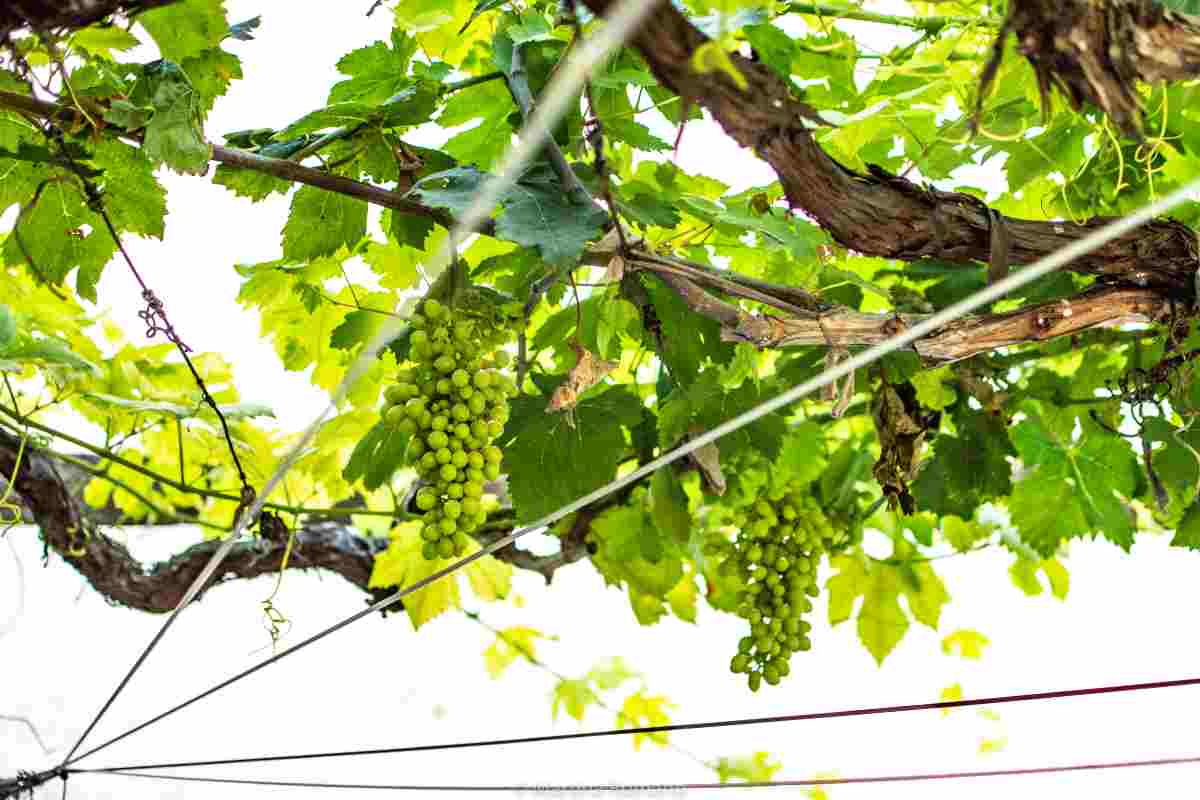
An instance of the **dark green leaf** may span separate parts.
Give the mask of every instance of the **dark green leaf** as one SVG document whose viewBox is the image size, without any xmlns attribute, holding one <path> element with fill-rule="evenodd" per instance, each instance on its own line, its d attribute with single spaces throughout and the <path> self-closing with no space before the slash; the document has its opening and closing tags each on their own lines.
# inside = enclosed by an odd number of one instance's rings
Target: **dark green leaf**
<svg viewBox="0 0 1200 800">
<path fill-rule="evenodd" d="M 151 35 L 158 47 L 162 57 L 178 63 L 200 52 L 216 46 L 230 32 L 222 0 L 185 0 L 159 8 L 150 9 L 139 14 L 136 19 Z"/>
<path fill-rule="evenodd" d="M 10 309 L 7 305 L 0 304 L 0 354 L 4 353 L 7 348 L 11 346 L 16 336 L 16 325 L 15 320 Z"/>
<path fill-rule="evenodd" d="M 911 488 L 919 509 L 933 511 L 939 514 L 954 514 L 969 520 L 980 504 L 1007 495 L 1011 489 L 1011 467 L 1006 458 L 1015 454 L 1002 421 L 992 415 L 963 408 L 954 417 L 958 435 L 943 433 L 933 438 L 933 454 L 925 464 Z"/>
<path fill-rule="evenodd" d="M 641 402 L 626 389 L 610 389 L 579 403 L 573 412 L 574 428 L 567 414 L 545 412 L 547 398 L 524 396 L 513 401 L 511 416 L 502 437 L 505 447 L 505 467 L 519 522 L 524 523 L 536 519 L 597 488 L 613 478 L 625 447 L 624 427 L 636 426 L 641 419 Z"/>
<path fill-rule="evenodd" d="M 395 427 L 380 420 L 367 433 L 353 450 L 342 473 L 343 478 L 350 484 L 362 477 L 364 487 L 372 491 L 383 486 L 402 465 L 409 438 Z"/>
<path fill-rule="evenodd" d="M 659 531 L 668 536 L 680 545 L 686 544 L 690 537 L 692 523 L 688 505 L 688 499 L 678 478 L 670 468 L 662 468 L 655 472 L 651 479 L 652 517 Z"/>
<path fill-rule="evenodd" d="M 310 186 L 302 186 L 293 198 L 288 219 L 283 229 L 283 255 L 286 260 L 305 261 L 335 253 L 341 245 L 353 249 L 366 233 L 367 206 L 363 201 Z"/>
</svg>

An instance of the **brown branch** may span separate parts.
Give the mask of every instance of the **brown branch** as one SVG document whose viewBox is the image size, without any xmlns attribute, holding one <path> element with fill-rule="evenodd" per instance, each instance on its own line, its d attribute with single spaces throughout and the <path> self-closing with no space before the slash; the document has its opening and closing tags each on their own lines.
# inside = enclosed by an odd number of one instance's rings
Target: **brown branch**
<svg viewBox="0 0 1200 800">
<path fill-rule="evenodd" d="M 68 3 L 61 0 L 8 0 L 0 5 L 0 40 L 7 38 L 12 33 L 27 29 L 36 31 L 75 30 L 86 27 L 116 13 L 129 15 L 141 11 L 170 4 L 177 0 L 72 0 Z"/>
<path fill-rule="evenodd" d="M 86 578 L 95 591 L 116 604 L 152 613 L 171 612 L 219 545 L 219 541 L 206 541 L 190 546 L 166 561 L 147 566 L 132 557 L 125 545 L 103 534 L 79 497 L 87 481 L 60 470 L 56 459 L 27 443 L 13 485 L 46 544 Z M 364 537 L 345 524 L 334 520 L 312 520 L 297 531 L 287 570 L 323 569 L 339 575 L 366 593 L 376 555 L 388 547 L 388 538 Z M 197 598 L 220 583 L 279 573 L 288 541 L 259 538 L 237 543 Z M 563 538 L 561 552 L 541 557 L 509 545 L 493 555 L 519 568 L 539 572 L 548 582 L 556 569 L 588 556 L 583 538 L 590 523 L 603 507 L 581 511 L 570 533 Z M 20 438 L 0 429 L 0 477 L 13 475 Z M 500 526 L 490 533 L 477 537 L 484 546 L 510 530 Z"/>
<path fill-rule="evenodd" d="M 1078 295 L 999 314 L 966 316 L 914 342 L 912 347 L 925 362 L 950 363 L 1004 347 L 1053 339 L 1093 328 L 1140 320 L 1157 321 L 1169 317 L 1171 302 L 1155 290 L 1106 287 L 1087 290 Z M 686 278 L 666 272 L 655 275 L 674 289 L 693 312 L 709 317 L 722 325 L 722 339 L 748 342 L 760 347 L 821 346 L 845 347 L 879 344 L 926 317 L 922 315 L 872 314 L 843 309 L 791 317 L 759 316 L 717 299 Z"/>
<path fill-rule="evenodd" d="M 734 66 L 750 87 L 743 92 L 722 70 L 701 74 L 692 69 L 691 55 L 708 40 L 673 5 L 661 2 L 631 40 L 660 82 L 679 95 L 701 103 L 733 139 L 756 152 L 773 167 L 792 207 L 802 209 L 844 246 L 861 254 L 906 260 L 933 257 L 952 262 L 990 261 L 992 217 L 1004 225 L 1011 237 L 1010 265 L 1028 264 L 1084 236 L 1108 221 L 1098 217 L 1081 223 L 1015 219 L 997 215 L 971 195 L 925 188 L 876 168 L 863 175 L 836 162 L 819 147 L 809 130 L 815 112 L 792 95 L 787 84 L 764 64 L 730 53 Z M 1186 225 L 1170 220 L 1157 220 L 1116 239 L 1067 267 L 1076 272 L 1104 276 L 1136 286 L 1157 286 L 1180 292 L 1189 291 L 1198 262 L 1196 235 Z M 593 12 L 604 13 L 615 0 L 584 0 Z"/>
<path fill-rule="evenodd" d="M 1103 110 L 1125 134 L 1141 139 L 1142 111 L 1136 82 L 1156 83 L 1200 77 L 1200 17 L 1180 13 L 1152 0 L 1014 0 L 1005 26 L 1017 36 L 1018 46 L 1037 74 L 1044 104 L 1049 103 L 1048 91 L 1051 84 L 1062 90 L 1077 111 L 1085 101 Z M 1003 48 L 1002 38 L 995 47 Z"/>
<path fill-rule="evenodd" d="M 313 186 L 407 214 L 427 217 L 449 229 L 455 225 L 455 218 L 445 210 L 428 207 L 409 199 L 402 193 L 301 165 L 285 159 L 269 158 L 235 148 L 213 145 L 212 160 L 233 167 L 262 173 L 288 181 Z M 68 124 L 76 120 L 76 112 L 69 107 L 13 92 L 0 91 L 0 107 L 20 112 L 34 117 Z M 140 136 L 114 130 L 112 134 L 139 144 Z M 484 234 L 494 232 L 494 221 L 487 220 L 477 229 Z M 97 106 L 89 110 L 102 114 L 104 108 Z"/>
</svg>

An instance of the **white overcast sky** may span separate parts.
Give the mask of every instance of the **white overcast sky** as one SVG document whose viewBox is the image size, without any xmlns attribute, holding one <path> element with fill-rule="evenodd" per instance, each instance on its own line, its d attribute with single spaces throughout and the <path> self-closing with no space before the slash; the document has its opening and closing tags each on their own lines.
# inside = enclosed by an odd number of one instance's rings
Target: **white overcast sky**
<svg viewBox="0 0 1200 800">
<path fill-rule="evenodd" d="M 562 570 L 551 589 L 527 574 L 515 581 L 527 605 L 480 609 L 492 625 L 527 624 L 559 638 L 538 651 L 555 670 L 576 677 L 601 659 L 620 654 L 644 674 L 649 691 L 676 702 L 676 722 L 935 700 L 943 687 L 959 681 L 968 696 L 1190 677 L 1200 656 L 1195 623 L 1200 555 L 1168 549 L 1165 540 L 1141 537 L 1131 558 L 1104 544 L 1077 543 L 1067 561 L 1072 580 L 1069 600 L 1025 597 L 1007 581 L 1008 555 L 988 552 L 950 558 L 936 564 L 952 596 L 938 632 L 914 628 L 880 670 L 857 641 L 852 623 L 829 629 L 823 603 L 815 610 L 814 650 L 794 658 L 792 679 L 752 696 L 726 670 L 740 622 L 702 609 L 697 626 L 672 619 L 648 629 L 636 625 L 623 594 L 607 588 L 586 562 Z M 497 682 L 486 676 L 481 656 L 492 637 L 461 614 L 448 614 L 414 635 L 406 619 L 370 617 L 88 760 L 93 765 L 375 747 L 578 730 L 573 720 L 550 720 L 551 676 L 519 663 Z M 1200 754 L 1196 733 L 1200 689 L 1175 689 L 1126 695 L 999 707 L 997 721 L 968 710 L 680 733 L 672 741 L 705 759 L 767 750 L 784 764 L 780 779 L 834 771 L 844 776 L 995 768 Z M 0 776 L 47 765 L 62 757 L 163 619 L 110 607 L 56 557 L 43 568 L 35 531 L 16 528 L 0 551 L 0 715 L 26 716 L 54 751 L 47 756 L 23 727 L 0 719 Z M 260 339 L 257 317 L 233 303 L 240 283 L 231 265 L 276 257 L 288 203 L 281 199 L 252 205 L 201 179 L 167 175 L 170 213 L 165 242 L 131 241 L 132 254 L 192 348 L 221 352 L 234 363 L 243 399 L 270 403 L 289 429 L 305 424 L 326 402 L 304 376 L 282 372 L 270 344 Z M 679 753 L 617 738 L 497 749 L 196 770 L 190 774 L 367 783 L 637 783 L 711 780 L 713 774 Z M 263 14 L 256 41 L 235 44 L 247 76 L 214 109 L 207 132 L 282 125 L 323 103 L 342 53 L 388 36 L 388 14 L 365 18 L 366 1 L 340 6 L 227 1 L 232 21 Z M 98 743 L 258 661 L 269 653 L 259 605 L 273 584 L 265 580 L 223 586 L 183 616 L 88 741 Z M 912 785 L 847 786 L 830 790 L 834 798 L 1087 797 L 1194 798 L 1200 768 L 1172 768 Z M 79 775 L 70 781 L 71 798 L 223 798 L 378 796 L 378 792 L 276 790 Z M 334 576 L 288 575 L 277 604 L 295 623 L 286 641 L 291 644 L 362 608 L 365 596 Z M 742 188 L 771 180 L 769 169 L 712 129 L 693 125 L 684 138 L 680 164 Z M 117 322 L 137 336 L 136 293 L 127 274 L 113 265 L 103 278 L 99 294 Z M 979 663 L 940 654 L 939 638 L 959 628 L 979 629 L 993 642 Z M 148 562 L 166 557 L 189 541 L 186 533 L 129 530 L 134 553 Z M 593 708 L 583 728 L 611 728 L 612 715 Z M 984 738 L 1008 741 L 997 754 L 978 754 Z M 58 784 L 38 796 L 59 797 Z"/>
</svg>

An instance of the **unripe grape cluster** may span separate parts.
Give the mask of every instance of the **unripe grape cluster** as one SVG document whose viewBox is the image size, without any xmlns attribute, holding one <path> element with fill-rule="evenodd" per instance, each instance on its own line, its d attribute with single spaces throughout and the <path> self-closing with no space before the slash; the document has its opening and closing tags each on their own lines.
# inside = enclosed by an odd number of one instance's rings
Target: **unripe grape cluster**
<svg viewBox="0 0 1200 800">
<path fill-rule="evenodd" d="M 789 486 L 775 496 L 762 498 L 734 512 L 732 522 L 739 530 L 731 556 L 721 566 L 728 573 L 736 574 L 746 587 L 739 595 L 738 615 L 750 623 L 750 633 L 741 639 L 730 664 L 731 672 L 746 675 L 750 691 L 758 691 L 763 681 L 774 686 L 790 674 L 790 657 L 794 652 L 810 650 L 810 623 L 802 617 L 813 609 L 812 598 L 818 595 L 817 570 L 823 555 L 846 544 L 846 532 L 836 531 L 813 497 L 803 486 Z"/>
<path fill-rule="evenodd" d="M 385 390 L 385 421 L 411 436 L 407 452 L 408 462 L 415 468 L 422 484 L 413 499 L 422 516 L 422 555 L 429 560 L 464 555 L 469 535 L 488 518 L 483 498 L 485 482 L 501 477 L 502 450 L 492 442 L 500 436 L 509 415 L 508 400 L 518 392 L 514 383 L 498 371 L 509 364 L 509 353 L 497 348 L 511 336 L 511 331 L 486 319 L 458 315 L 432 298 L 411 318 L 410 357 L 413 366 L 400 372 L 396 383 Z"/>
</svg>

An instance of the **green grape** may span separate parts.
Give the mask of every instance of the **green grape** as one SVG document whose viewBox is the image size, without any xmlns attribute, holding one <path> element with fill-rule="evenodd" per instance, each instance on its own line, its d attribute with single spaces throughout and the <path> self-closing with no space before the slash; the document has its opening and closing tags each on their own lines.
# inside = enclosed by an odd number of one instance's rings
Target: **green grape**
<svg viewBox="0 0 1200 800">
<path fill-rule="evenodd" d="M 424 559 L 429 561 L 436 560 L 438 556 L 438 545 L 431 541 L 426 541 L 422 546 L 422 555 Z"/>
<path fill-rule="evenodd" d="M 444 558 L 465 552 L 471 544 L 466 534 L 486 522 L 487 516 L 482 500 L 484 481 L 497 479 L 502 473 L 503 452 L 492 443 L 502 435 L 509 415 L 508 398 L 518 394 L 514 381 L 493 370 L 505 368 L 512 360 L 503 347 L 512 339 L 515 316 L 454 307 L 428 297 L 412 320 L 408 363 L 397 371 L 393 384 L 384 389 L 383 421 L 412 436 L 404 457 L 415 469 L 422 485 L 413 502 L 423 514 L 422 539 L 433 548 L 422 546 L 425 558 Z"/>
<path fill-rule="evenodd" d="M 740 638 L 730 667 L 733 672 L 746 673 L 750 691 L 757 691 L 764 681 L 773 687 L 791 672 L 789 657 L 812 648 L 807 634 L 812 626 L 801 617 L 813 609 L 811 598 L 819 593 L 815 572 L 822 558 L 843 548 L 849 539 L 845 532 L 835 530 L 805 485 L 790 485 L 760 495 L 747 504 L 733 509 L 724 520 L 740 529 L 732 545 L 706 542 L 704 548 L 713 550 L 713 555 L 726 554 L 717 571 L 721 576 L 738 576 L 747 583 L 739 601 L 738 614 L 749 623 L 750 635 Z"/>
</svg>

